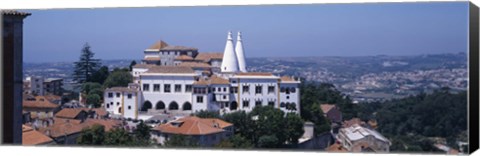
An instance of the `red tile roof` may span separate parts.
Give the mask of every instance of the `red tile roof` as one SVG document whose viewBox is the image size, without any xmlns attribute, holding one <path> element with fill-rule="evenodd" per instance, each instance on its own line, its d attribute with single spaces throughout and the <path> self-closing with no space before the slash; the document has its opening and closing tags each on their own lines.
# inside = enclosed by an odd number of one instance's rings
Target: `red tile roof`
<svg viewBox="0 0 480 156">
<path fill-rule="evenodd" d="M 159 57 L 146 57 L 142 60 L 151 61 L 159 61 L 162 59 Z"/>
<path fill-rule="evenodd" d="M 149 47 L 148 49 L 154 49 L 159 50 L 169 45 L 165 42 L 161 40 L 159 41 L 158 41 Z"/>
<path fill-rule="evenodd" d="M 81 108 L 65 108 L 61 110 L 55 114 L 55 117 L 60 118 L 75 119 L 79 114 L 83 112 L 86 113 L 86 111 L 85 111 Z"/>
<path fill-rule="evenodd" d="M 218 59 L 222 60 L 223 58 L 223 53 L 205 53 L 201 52 L 203 53 L 198 53 L 198 54 L 195 58 L 195 60 L 199 60 L 201 61 L 208 62 L 212 59 Z"/>
<path fill-rule="evenodd" d="M 153 129 L 164 133 L 176 134 L 185 135 L 204 135 L 218 133 L 225 131 L 222 129 L 226 127 L 233 125 L 232 124 L 218 119 L 203 119 L 193 116 L 189 116 L 191 117 L 185 117 L 156 127 Z"/>
<path fill-rule="evenodd" d="M 53 139 L 35 130 L 34 130 L 30 127 L 23 125 L 22 126 L 22 145 L 36 145 L 47 144 L 53 142 Z"/>
<path fill-rule="evenodd" d="M 200 68 L 209 68 L 212 66 L 206 63 L 198 62 L 183 62 L 181 63 L 177 66 L 185 67 Z"/>
<path fill-rule="evenodd" d="M 331 109 L 335 108 L 335 105 L 333 104 L 321 104 L 320 107 L 322 109 L 323 113 L 328 113 Z"/>
<path fill-rule="evenodd" d="M 34 98 L 37 100 L 23 100 L 23 107 L 26 108 L 49 108 L 53 109 L 59 107 L 59 105 L 52 103 L 48 100 L 46 99 L 42 96 L 38 96 Z"/>
</svg>

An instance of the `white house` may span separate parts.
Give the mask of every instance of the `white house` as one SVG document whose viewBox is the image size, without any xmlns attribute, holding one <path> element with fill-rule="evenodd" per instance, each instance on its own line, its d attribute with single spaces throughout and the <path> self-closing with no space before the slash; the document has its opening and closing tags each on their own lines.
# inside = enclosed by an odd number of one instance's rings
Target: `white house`
<svg viewBox="0 0 480 156">
<path fill-rule="evenodd" d="M 179 115 L 187 115 L 202 110 L 217 111 L 224 113 L 241 110 L 250 111 L 256 106 L 272 106 L 286 112 L 300 113 L 300 93 L 299 88 L 300 80 L 293 77 L 285 76 L 280 77 L 271 73 L 250 72 L 246 71 L 243 46 L 236 49 L 243 54 L 236 55 L 231 34 L 229 31 L 224 55 L 217 53 L 198 53 L 195 48 L 188 48 L 180 46 L 170 46 L 162 41 L 146 50 L 144 62 L 132 67 L 133 83 L 128 87 L 117 87 L 106 89 L 104 98 L 106 110 L 114 114 L 129 118 L 138 118 L 138 115 L 172 114 Z M 155 57 L 162 58 L 157 62 L 146 59 Z M 237 42 L 237 46 L 242 46 L 241 42 Z M 163 60 L 167 54 L 169 59 Z M 170 53 L 164 50 L 170 48 Z M 171 49 L 177 47 L 177 51 Z M 237 40 L 241 40 L 240 35 Z M 243 64 L 238 66 L 239 62 Z M 230 60 L 232 62 L 224 62 Z"/>
</svg>

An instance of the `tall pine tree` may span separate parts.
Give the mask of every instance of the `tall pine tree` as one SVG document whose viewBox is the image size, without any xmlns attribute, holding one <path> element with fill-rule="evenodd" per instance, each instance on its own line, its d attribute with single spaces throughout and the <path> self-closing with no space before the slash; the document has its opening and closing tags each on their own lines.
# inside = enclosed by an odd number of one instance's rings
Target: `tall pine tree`
<svg viewBox="0 0 480 156">
<path fill-rule="evenodd" d="M 75 66 L 75 69 L 73 75 L 73 80 L 77 82 L 78 83 L 82 83 L 90 81 L 92 76 L 98 69 L 101 66 L 100 59 L 94 59 L 94 54 L 91 50 L 91 47 L 90 47 L 87 42 L 82 49 L 80 59 L 78 62 L 74 62 Z"/>
</svg>

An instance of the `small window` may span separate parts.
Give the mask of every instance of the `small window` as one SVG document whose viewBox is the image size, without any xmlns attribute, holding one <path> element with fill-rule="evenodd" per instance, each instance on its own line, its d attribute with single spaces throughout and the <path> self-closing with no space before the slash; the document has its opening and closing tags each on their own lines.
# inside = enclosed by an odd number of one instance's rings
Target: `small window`
<svg viewBox="0 0 480 156">
<path fill-rule="evenodd" d="M 120 97 L 120 93 L 116 93 L 116 97 Z"/>
<path fill-rule="evenodd" d="M 289 96 L 286 96 L 286 99 L 289 99 Z"/>
<path fill-rule="evenodd" d="M 255 89 L 255 93 L 258 94 L 262 94 L 262 86 L 256 86 Z"/>
<path fill-rule="evenodd" d="M 175 87 L 175 92 L 181 92 L 181 85 L 180 84 L 176 84 Z"/>
<path fill-rule="evenodd" d="M 171 92 L 170 88 L 170 84 L 165 84 L 164 87 L 164 92 L 166 93 L 170 93 Z"/>
<path fill-rule="evenodd" d="M 127 95 L 129 100 L 130 99 L 132 98 L 132 94 L 129 94 Z"/>
<path fill-rule="evenodd" d="M 113 93 L 108 93 L 108 97 L 111 98 L 113 97 Z"/>
<path fill-rule="evenodd" d="M 120 104 L 120 102 L 117 102 L 117 106 L 121 105 Z"/>
<path fill-rule="evenodd" d="M 131 106 L 128 106 L 128 110 L 131 110 Z"/>
<path fill-rule="evenodd" d="M 293 88 L 290 88 L 291 93 L 295 93 L 296 89 L 292 87 Z"/>
<path fill-rule="evenodd" d="M 226 99 L 226 95 L 223 95 L 223 99 Z"/>
<path fill-rule="evenodd" d="M 242 92 L 244 93 L 248 93 L 249 91 L 249 87 L 250 86 L 244 85 L 242 89 L 243 91 Z"/>
<path fill-rule="evenodd" d="M 143 91 L 149 91 L 149 84 L 143 84 Z"/>
<path fill-rule="evenodd" d="M 281 102 L 280 105 L 280 107 L 283 107 L 281 108 L 285 107 L 286 104 L 283 102 Z"/>
<path fill-rule="evenodd" d="M 110 108 L 110 104 L 107 103 L 106 107 L 107 109 Z"/>
<path fill-rule="evenodd" d="M 274 101 L 270 101 L 269 100 L 268 105 L 274 107 Z"/>
<path fill-rule="evenodd" d="M 228 88 L 224 87 L 223 89 L 223 93 L 224 92 L 228 91 L 226 89 Z"/>
<path fill-rule="evenodd" d="M 186 92 L 192 92 L 192 85 L 186 85 L 185 88 L 186 86 L 185 91 Z"/>
<path fill-rule="evenodd" d="M 270 86 L 269 85 L 268 90 L 269 95 L 270 93 L 274 93 L 275 89 L 275 86 Z"/>
<path fill-rule="evenodd" d="M 262 105 L 262 101 L 256 101 L 255 104 L 255 106 L 261 106 Z"/>
<path fill-rule="evenodd" d="M 158 92 L 160 91 L 160 84 L 154 84 L 153 87 L 154 85 L 153 91 Z"/>
<path fill-rule="evenodd" d="M 231 93 L 238 93 L 238 88 L 236 87 L 231 87 L 230 90 Z"/>
<path fill-rule="evenodd" d="M 203 103 L 203 96 L 197 96 L 197 103 Z"/>
<path fill-rule="evenodd" d="M 245 100 L 243 102 L 243 107 L 249 107 L 249 101 Z"/>
</svg>

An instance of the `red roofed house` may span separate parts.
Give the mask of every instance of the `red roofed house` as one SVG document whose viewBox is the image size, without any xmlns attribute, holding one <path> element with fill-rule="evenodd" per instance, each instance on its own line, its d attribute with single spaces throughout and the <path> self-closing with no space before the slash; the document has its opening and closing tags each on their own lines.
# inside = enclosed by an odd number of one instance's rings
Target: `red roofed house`
<svg viewBox="0 0 480 156">
<path fill-rule="evenodd" d="M 52 124 L 53 122 L 54 113 L 55 113 L 60 109 L 59 105 L 52 103 L 46 99 L 42 96 L 38 96 L 33 100 L 23 100 L 23 111 L 26 113 L 30 113 L 31 121 L 33 125 L 35 128 L 48 126 Z"/>
<path fill-rule="evenodd" d="M 338 107 L 336 105 L 332 104 L 321 104 L 320 107 L 321 108 L 323 112 L 325 117 L 331 121 L 329 122 L 336 123 L 341 123 L 342 121 L 342 114 Z"/>
<path fill-rule="evenodd" d="M 223 140 L 229 137 L 233 134 L 233 124 L 224 121 L 219 119 L 209 118 L 200 118 L 193 116 L 189 116 L 191 117 L 186 117 L 164 124 L 158 126 L 153 129 L 153 133 L 152 137 L 162 144 L 170 137 L 173 135 L 180 135 L 189 136 L 196 140 L 200 146 L 212 146 L 217 144 Z"/>
<path fill-rule="evenodd" d="M 49 137 L 41 133 L 42 132 L 37 131 L 30 127 L 23 125 L 22 128 L 22 145 L 48 145 L 56 143 Z"/>
</svg>

